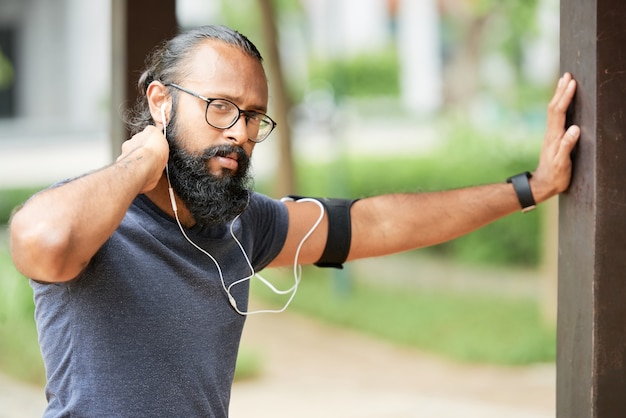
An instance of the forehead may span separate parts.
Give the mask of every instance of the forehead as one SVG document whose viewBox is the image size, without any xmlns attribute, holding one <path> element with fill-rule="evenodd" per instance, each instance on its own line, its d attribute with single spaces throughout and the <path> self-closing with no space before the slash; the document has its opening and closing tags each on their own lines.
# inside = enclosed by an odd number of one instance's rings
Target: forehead
<svg viewBox="0 0 626 418">
<path fill-rule="evenodd" d="M 268 93 L 267 80 L 262 64 L 257 60 L 236 47 L 216 40 L 207 40 L 198 45 L 191 55 L 185 69 L 185 81 L 199 87 L 204 94 L 225 95 L 231 98 L 236 98 L 267 102 Z"/>
</svg>

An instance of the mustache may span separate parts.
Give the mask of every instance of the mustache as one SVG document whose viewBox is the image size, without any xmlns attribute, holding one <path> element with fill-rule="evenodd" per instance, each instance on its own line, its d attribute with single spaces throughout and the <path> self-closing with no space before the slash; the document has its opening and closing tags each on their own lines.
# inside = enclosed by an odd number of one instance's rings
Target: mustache
<svg viewBox="0 0 626 418">
<path fill-rule="evenodd" d="M 240 147 L 227 144 L 206 148 L 203 152 L 199 157 L 206 161 L 211 158 L 218 157 L 229 157 L 235 154 L 239 163 L 248 162 L 249 158 L 245 151 Z"/>
</svg>

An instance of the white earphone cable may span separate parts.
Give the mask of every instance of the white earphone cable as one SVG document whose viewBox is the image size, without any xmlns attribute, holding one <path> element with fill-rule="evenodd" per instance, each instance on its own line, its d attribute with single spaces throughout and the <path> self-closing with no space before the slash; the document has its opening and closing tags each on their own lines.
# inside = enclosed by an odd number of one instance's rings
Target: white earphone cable
<svg viewBox="0 0 626 418">
<path fill-rule="evenodd" d="M 317 228 L 323 219 L 325 211 L 323 206 L 319 201 L 309 198 L 300 199 L 296 202 L 311 202 L 316 204 L 320 209 L 320 215 L 316 221 L 302 239 L 297 248 L 294 257 L 293 271 L 294 277 L 294 282 L 293 286 L 286 290 L 279 290 L 259 274 L 255 272 L 247 254 L 241 243 L 234 234 L 233 226 L 240 216 L 240 214 L 236 216 L 230 224 L 229 232 L 237 244 L 250 270 L 251 274 L 248 276 L 233 282 L 227 288 L 226 286 L 222 270 L 217 260 L 207 251 L 202 248 L 190 239 L 186 233 L 179 219 L 175 196 L 170 180 L 169 169 L 169 164 L 166 164 L 165 170 L 168 183 L 168 190 L 175 219 L 182 234 L 187 241 L 198 250 L 210 258 L 215 265 L 223 288 L 232 307 L 241 315 L 249 315 L 261 313 L 279 313 L 284 312 L 292 301 L 296 294 L 301 277 L 301 266 L 298 262 L 301 249 L 306 241 Z M 283 295 L 291 293 L 290 297 L 282 308 L 275 310 L 267 309 L 243 312 L 238 307 L 235 299 L 230 292 L 233 287 L 253 278 L 256 277 L 276 294 Z M 163 134 L 167 139 L 167 134 L 165 114 L 165 103 L 161 107 L 161 113 L 163 125 Z"/>
</svg>

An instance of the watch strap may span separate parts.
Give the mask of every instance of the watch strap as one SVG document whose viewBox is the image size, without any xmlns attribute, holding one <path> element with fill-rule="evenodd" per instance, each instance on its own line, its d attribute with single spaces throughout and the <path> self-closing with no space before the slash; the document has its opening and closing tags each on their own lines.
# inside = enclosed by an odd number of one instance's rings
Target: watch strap
<svg viewBox="0 0 626 418">
<path fill-rule="evenodd" d="M 532 210 L 536 207 L 536 203 L 532 194 L 530 186 L 529 180 L 533 175 L 528 171 L 513 176 L 507 179 L 507 183 L 511 183 L 512 184 L 517 195 L 519 201 L 522 208 L 522 212 L 527 212 Z"/>
</svg>

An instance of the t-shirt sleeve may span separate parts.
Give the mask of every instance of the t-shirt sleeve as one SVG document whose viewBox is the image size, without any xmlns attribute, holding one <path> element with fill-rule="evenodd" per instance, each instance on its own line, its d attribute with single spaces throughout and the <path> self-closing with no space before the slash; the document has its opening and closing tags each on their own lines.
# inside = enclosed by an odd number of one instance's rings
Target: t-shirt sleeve
<svg viewBox="0 0 626 418">
<path fill-rule="evenodd" d="M 250 223 L 249 227 L 253 231 L 253 245 L 251 262 L 255 269 L 259 271 L 266 267 L 280 252 L 284 245 L 286 239 L 288 228 L 288 215 L 286 207 L 282 202 L 275 200 L 263 195 L 255 193 L 252 198 L 248 212 L 249 216 L 245 217 L 245 221 Z"/>
</svg>

